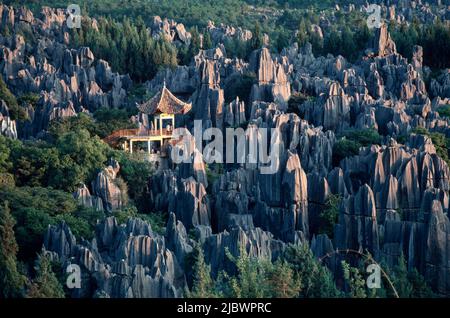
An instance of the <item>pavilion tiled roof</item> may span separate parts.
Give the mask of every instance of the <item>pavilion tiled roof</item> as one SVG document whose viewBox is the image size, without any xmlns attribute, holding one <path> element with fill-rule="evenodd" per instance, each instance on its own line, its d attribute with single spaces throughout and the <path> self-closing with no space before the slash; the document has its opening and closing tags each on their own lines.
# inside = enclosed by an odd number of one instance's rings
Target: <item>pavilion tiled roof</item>
<svg viewBox="0 0 450 318">
<path fill-rule="evenodd" d="M 140 112 L 151 115 L 159 112 L 169 114 L 184 114 L 190 111 L 191 107 L 191 103 L 186 103 L 181 100 L 172 94 L 164 85 L 161 91 L 160 91 L 148 101 L 144 103 L 137 106 Z"/>
</svg>

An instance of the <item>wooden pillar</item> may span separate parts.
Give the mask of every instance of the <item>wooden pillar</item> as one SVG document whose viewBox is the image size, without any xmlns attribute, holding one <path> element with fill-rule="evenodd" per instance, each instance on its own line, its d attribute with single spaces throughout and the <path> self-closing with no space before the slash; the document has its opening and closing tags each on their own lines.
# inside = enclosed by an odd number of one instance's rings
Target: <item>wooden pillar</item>
<svg viewBox="0 0 450 318">
<path fill-rule="evenodd" d="M 132 155 L 133 151 L 133 141 L 134 140 L 130 139 L 130 152 Z"/>
<path fill-rule="evenodd" d="M 147 142 L 147 153 L 150 154 L 151 152 L 151 142 L 149 139 Z"/>
<path fill-rule="evenodd" d="M 163 118 L 159 117 L 159 123 L 160 127 L 159 125 L 160 129 L 160 134 L 162 137 L 163 133 L 162 120 L 162 119 Z"/>
</svg>

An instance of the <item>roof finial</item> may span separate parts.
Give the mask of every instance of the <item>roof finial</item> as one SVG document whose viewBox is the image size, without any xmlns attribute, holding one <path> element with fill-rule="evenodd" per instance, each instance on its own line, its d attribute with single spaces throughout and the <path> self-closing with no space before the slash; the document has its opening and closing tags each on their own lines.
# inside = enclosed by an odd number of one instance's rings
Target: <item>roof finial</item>
<svg viewBox="0 0 450 318">
<path fill-rule="evenodd" d="M 166 81 L 164 78 L 163 84 L 163 88 L 166 88 Z"/>
</svg>

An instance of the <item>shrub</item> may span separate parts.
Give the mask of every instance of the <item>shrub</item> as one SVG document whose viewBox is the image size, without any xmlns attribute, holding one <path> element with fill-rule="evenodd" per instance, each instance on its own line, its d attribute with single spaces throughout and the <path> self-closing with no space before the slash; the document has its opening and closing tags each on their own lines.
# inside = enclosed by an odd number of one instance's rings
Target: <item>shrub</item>
<svg viewBox="0 0 450 318">
<path fill-rule="evenodd" d="M 339 207 L 341 200 L 340 195 L 334 194 L 330 194 L 326 200 L 325 205 L 323 210 L 320 214 L 320 218 L 319 233 L 323 234 L 327 234 L 332 239 L 334 232 L 334 226 L 338 220 L 339 211 Z"/>
<path fill-rule="evenodd" d="M 346 139 L 341 139 L 334 144 L 333 149 L 333 153 L 332 158 L 333 166 L 338 166 L 341 160 L 342 160 L 347 157 L 357 155 L 359 152 L 360 144 L 354 141 Z"/>
</svg>

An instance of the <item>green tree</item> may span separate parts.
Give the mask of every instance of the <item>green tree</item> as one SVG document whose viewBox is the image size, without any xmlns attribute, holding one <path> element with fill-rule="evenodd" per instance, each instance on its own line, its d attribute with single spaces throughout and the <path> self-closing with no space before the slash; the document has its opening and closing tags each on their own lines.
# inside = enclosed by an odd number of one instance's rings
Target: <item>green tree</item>
<svg viewBox="0 0 450 318">
<path fill-rule="evenodd" d="M 269 267 L 266 271 L 267 282 L 269 287 L 269 291 L 270 297 L 277 298 L 291 298 L 298 297 L 301 290 L 301 282 L 295 273 L 290 264 L 285 261 L 278 260 L 273 264 L 269 263 L 268 266 Z"/>
<path fill-rule="evenodd" d="M 393 272 L 392 277 L 393 284 L 400 298 L 408 298 L 412 296 L 413 287 L 408 277 L 408 271 L 403 253 L 402 253 L 399 259 L 398 263 L 394 268 Z"/>
<path fill-rule="evenodd" d="M 305 45 L 309 40 L 309 31 L 308 26 L 305 20 L 301 20 L 301 22 L 300 22 L 297 34 L 297 42 L 299 47 L 301 47 Z"/>
<path fill-rule="evenodd" d="M 300 293 L 300 297 L 311 298 L 329 298 L 340 297 L 341 295 L 334 282 L 332 274 L 326 267 L 321 265 L 315 258 L 307 244 L 297 245 L 290 244 L 287 247 L 283 255 L 284 260 L 289 263 L 300 281 L 301 290 Z"/>
<path fill-rule="evenodd" d="M 109 147 L 96 136 L 91 136 L 89 132 L 85 129 L 81 129 L 76 131 L 72 131 L 61 136 L 56 142 L 56 146 L 59 152 L 61 158 L 58 165 L 56 165 L 54 172 L 50 177 L 49 185 L 51 185 L 71 192 L 75 190 L 80 183 L 87 183 L 94 178 L 99 169 L 103 168 L 104 164 L 111 153 Z"/>
<path fill-rule="evenodd" d="M 13 228 L 15 224 L 15 221 L 10 212 L 8 202 L 6 202 L 0 206 L 0 298 L 12 298 L 21 297 L 23 294 L 23 290 L 26 279 L 17 269 L 17 261 L 16 257 L 18 250 L 18 245 L 17 245 Z"/>
<path fill-rule="evenodd" d="M 35 268 L 36 273 L 36 277 L 32 281 L 28 289 L 27 294 L 27 298 L 63 298 L 65 297 L 63 288 L 57 278 L 54 272 L 53 272 L 50 258 L 46 255 L 41 253 L 38 257 Z"/>
<path fill-rule="evenodd" d="M 2 173 L 10 171 L 12 167 L 12 164 L 10 158 L 10 146 L 9 148 L 7 137 L 0 135 L 0 173 Z"/>
<path fill-rule="evenodd" d="M 426 282 L 425 278 L 418 272 L 416 268 L 412 269 L 414 270 L 409 271 L 408 276 L 409 281 L 412 285 L 412 290 L 411 297 L 414 298 L 430 298 L 435 297 L 434 293 Z"/>
<path fill-rule="evenodd" d="M 331 239 L 334 235 L 334 227 L 338 220 L 339 211 L 339 207 L 341 200 L 340 195 L 330 194 L 326 200 L 324 208 L 320 213 L 319 221 L 319 233 L 323 233 L 328 235 Z"/>
<path fill-rule="evenodd" d="M 210 33 L 209 32 L 205 32 L 203 36 L 203 49 L 211 49 L 213 48 L 213 44 Z"/>
<path fill-rule="evenodd" d="M 14 96 L 8 88 L 2 77 L 0 75 L 0 101 L 3 100 L 6 104 L 9 110 L 9 114 L 12 120 L 23 120 L 27 118 L 27 115 L 24 109 L 20 107 L 15 96 Z"/>
<path fill-rule="evenodd" d="M 346 261 L 342 261 L 341 264 L 343 271 L 345 281 L 349 288 L 348 297 L 355 298 L 366 298 L 367 296 L 365 288 L 366 282 L 363 277 L 358 268 L 353 267 L 349 265 Z"/>
<path fill-rule="evenodd" d="M 192 298 L 215 298 L 219 296 L 215 291 L 215 283 L 211 276 L 211 270 L 210 266 L 205 263 L 204 255 L 202 250 L 200 246 L 196 246 L 196 259 L 194 267 L 193 282 L 192 290 L 187 292 L 187 297 Z"/>
<path fill-rule="evenodd" d="M 263 36 L 261 30 L 260 24 L 257 22 L 255 25 L 253 32 L 252 40 L 251 41 L 252 45 L 252 50 L 256 50 L 262 48 L 263 44 Z"/>
<path fill-rule="evenodd" d="M 230 297 L 243 298 L 259 298 L 268 297 L 269 292 L 267 282 L 265 278 L 265 270 L 266 268 L 261 261 L 259 261 L 255 258 L 251 258 L 245 250 L 245 249 L 241 247 L 239 256 L 237 258 L 232 256 L 230 252 L 227 249 L 227 257 L 236 265 L 237 271 L 236 276 L 230 277 L 229 284 L 231 293 Z"/>
</svg>

